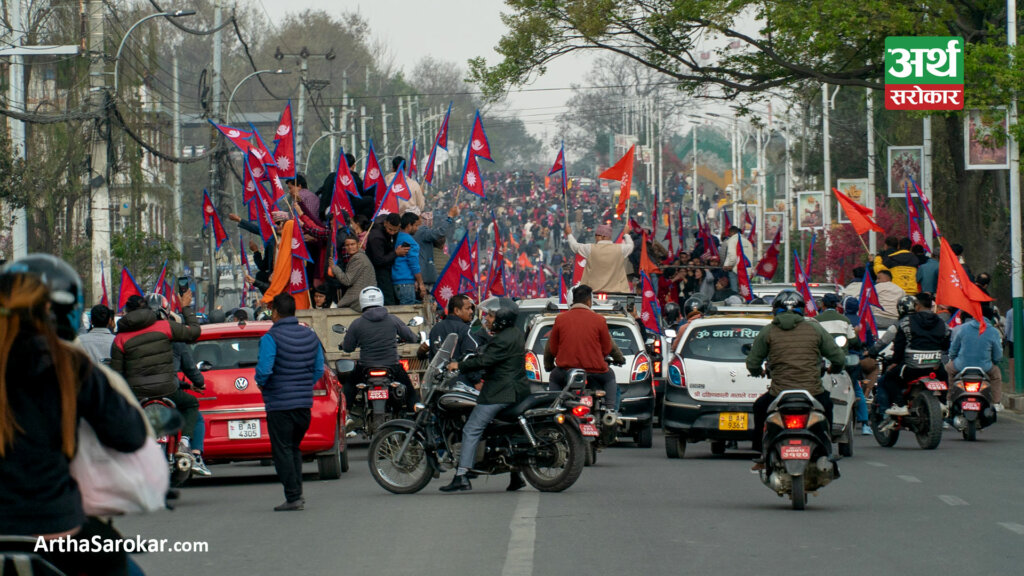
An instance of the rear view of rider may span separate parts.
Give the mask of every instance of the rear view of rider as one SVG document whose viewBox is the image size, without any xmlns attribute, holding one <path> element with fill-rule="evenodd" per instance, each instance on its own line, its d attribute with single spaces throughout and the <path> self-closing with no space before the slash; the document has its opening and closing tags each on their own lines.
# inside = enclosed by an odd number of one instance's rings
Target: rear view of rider
<svg viewBox="0 0 1024 576">
<path fill-rule="evenodd" d="M 876 400 L 880 408 L 885 408 L 891 404 L 884 412 L 890 416 L 909 416 L 909 409 L 903 404 L 902 392 L 907 383 L 933 372 L 942 381 L 947 381 L 947 374 L 941 362 L 932 367 L 914 367 L 905 365 L 907 352 L 944 352 L 949 349 L 951 333 L 944 321 L 931 310 L 934 303 L 932 295 L 928 293 L 920 293 L 916 296 L 907 296 L 899 301 L 898 306 L 902 316 L 896 326 L 896 333 L 893 342 L 893 366 L 885 373 L 883 382 L 876 392 Z M 903 316 L 903 311 L 912 306 L 916 310 Z"/>
<path fill-rule="evenodd" d="M 579 369 L 586 370 L 588 381 L 605 391 L 605 397 L 614 412 L 617 408 L 618 389 L 614 374 L 604 359 L 611 354 L 615 362 L 624 362 L 621 352 L 613 345 L 607 323 L 602 316 L 592 311 L 592 289 L 584 283 L 575 287 L 572 292 L 572 307 L 557 316 L 547 342 L 544 355 L 546 368 L 551 368 L 551 359 L 555 360 L 550 375 L 549 390 L 561 390 L 566 386 L 569 370 Z"/>
<path fill-rule="evenodd" d="M 181 297 L 183 324 L 171 319 L 168 314 L 168 300 L 159 294 L 151 294 L 145 299 L 139 296 L 130 297 L 125 306 L 126 314 L 118 321 L 118 331 L 111 349 L 110 367 L 124 376 L 133 392 L 140 401 L 158 398 L 167 398 L 174 402 L 184 419 L 183 433 L 179 452 L 191 452 L 190 436 L 195 428 L 199 414 L 197 399 L 180 389 L 174 363 L 173 342 L 195 342 L 202 332 L 191 305 L 192 293 L 188 290 Z"/>
<path fill-rule="evenodd" d="M 367 368 L 388 368 L 395 380 L 405 387 L 406 409 L 411 413 L 416 401 L 414 389 L 407 373 L 399 362 L 397 342 L 399 337 L 403 342 L 414 343 L 418 342 L 417 336 L 411 331 L 409 327 L 385 308 L 383 291 L 374 286 L 363 288 L 359 297 L 362 315 L 353 321 L 345 335 L 341 349 L 346 352 L 354 352 L 357 348 L 361 351 L 352 374 L 345 385 L 345 395 L 349 406 L 353 405 L 356 392 L 356 381 Z"/>
<path fill-rule="evenodd" d="M 845 357 L 843 350 L 836 345 L 832 336 L 818 323 L 804 318 L 806 304 L 804 298 L 795 290 L 783 290 L 775 298 L 772 304 L 775 317 L 771 323 L 763 328 L 755 338 L 746 360 L 746 367 L 752 376 L 758 377 L 764 374 L 762 364 L 766 359 L 771 379 L 768 391 L 754 402 L 754 430 L 753 449 L 761 453 L 764 428 L 769 406 L 783 390 L 807 390 L 821 405 L 831 430 L 833 406 L 830 395 L 821 382 L 820 363 L 823 356 L 831 362 L 831 372 L 838 373 L 844 369 Z M 763 454 L 755 462 L 754 471 L 764 469 L 765 458 Z"/>
</svg>

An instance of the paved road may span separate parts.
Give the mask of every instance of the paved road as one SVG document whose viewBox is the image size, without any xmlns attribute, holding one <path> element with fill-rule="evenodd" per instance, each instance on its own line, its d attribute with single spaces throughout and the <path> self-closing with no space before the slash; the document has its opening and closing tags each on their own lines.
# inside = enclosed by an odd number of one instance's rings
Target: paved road
<svg viewBox="0 0 1024 576">
<path fill-rule="evenodd" d="M 117 524 L 125 535 L 209 541 L 209 554 L 154 554 L 136 557 L 148 574 L 214 574 L 218 576 L 272 574 L 388 575 L 392 574 L 505 576 L 587 574 L 814 574 L 845 575 L 1020 574 L 1024 563 L 1024 419 L 1003 419 L 996 427 L 982 432 L 978 443 L 969 444 L 948 433 L 937 451 L 924 452 L 906 435 L 892 450 L 878 447 L 870 437 L 857 437 L 856 456 L 841 462 L 843 476 L 811 499 L 805 512 L 791 511 L 788 500 L 775 496 L 748 471 L 750 452 L 730 452 L 721 457 L 711 455 L 707 444 L 691 445 L 684 460 L 667 460 L 659 430 L 653 449 L 643 450 L 627 445 L 601 453 L 597 466 L 587 469 L 577 484 L 562 494 L 541 494 L 529 488 L 514 494 L 504 492 L 507 476 L 475 480 L 472 494 L 439 494 L 440 479 L 415 496 L 394 496 L 377 487 L 366 468 L 364 448 L 353 449 L 352 470 L 336 481 L 316 481 L 314 464 L 306 465 L 306 511 L 277 514 L 270 509 L 284 499 L 272 469 L 248 464 L 214 466 L 215 477 L 185 489 L 177 511 L 121 520 Z"/>
</svg>

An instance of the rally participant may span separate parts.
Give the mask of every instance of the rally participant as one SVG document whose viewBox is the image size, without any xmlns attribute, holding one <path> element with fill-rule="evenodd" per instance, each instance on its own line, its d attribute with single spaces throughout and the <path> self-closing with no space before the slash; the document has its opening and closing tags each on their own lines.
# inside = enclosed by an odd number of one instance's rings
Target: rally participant
<svg viewBox="0 0 1024 576">
<path fill-rule="evenodd" d="M 900 287 L 908 295 L 914 295 L 918 292 L 917 273 L 920 261 L 911 251 L 912 244 L 910 238 L 903 238 L 899 240 L 897 250 L 882 258 L 882 263 L 891 274 L 893 283 Z"/>
<path fill-rule="evenodd" d="M 457 294 L 450 299 L 447 306 L 447 315 L 433 326 L 429 334 L 429 344 L 423 344 L 429 347 L 428 354 L 429 359 L 432 359 L 448 335 L 453 333 L 457 335 L 458 341 L 452 357 L 460 359 L 468 353 L 475 351 L 480 344 L 470 333 L 471 324 L 475 313 L 475 306 L 470 297 L 464 294 Z"/>
<path fill-rule="evenodd" d="M 531 394 L 525 372 L 525 334 L 515 326 L 518 309 L 517 305 L 510 299 L 502 297 L 484 302 L 481 306 L 486 313 L 485 326 L 494 336 L 488 343 L 480 348 L 478 355 L 460 362 L 450 362 L 448 370 L 460 370 L 464 373 L 483 370 L 484 374 L 483 382 L 477 385 L 480 395 L 463 429 L 459 466 L 451 483 L 439 489 L 444 492 L 467 491 L 473 489 L 468 476 L 475 462 L 476 448 L 486 427 L 502 409 L 521 401 Z M 515 491 L 526 485 L 518 472 L 513 470 L 507 491 Z"/>
<path fill-rule="evenodd" d="M 885 373 L 883 383 L 876 388 L 876 401 L 888 416 L 909 416 L 909 410 L 902 402 L 902 390 L 908 382 L 934 371 L 940 380 L 947 380 L 946 368 L 940 364 L 933 368 L 914 368 L 904 365 L 907 350 L 919 352 L 948 351 L 950 343 L 950 329 L 932 310 L 934 299 L 929 293 L 919 293 L 915 298 L 915 312 L 907 314 L 899 319 L 893 344 L 893 366 Z M 908 308 L 908 302 L 900 301 L 901 308 Z"/>
<path fill-rule="evenodd" d="M 570 226 L 566 226 L 566 236 L 570 250 L 587 260 L 580 283 L 590 286 L 595 292 L 627 293 L 631 292 L 626 272 L 626 261 L 633 251 L 634 247 L 633 241 L 629 234 L 624 235 L 622 244 L 615 244 L 611 241 L 612 229 L 609 224 L 601 224 L 594 229 L 595 244 L 578 244 Z"/>
<path fill-rule="evenodd" d="M 769 390 L 754 402 L 754 432 L 753 449 L 762 452 L 762 436 L 769 406 L 783 390 L 807 390 L 821 405 L 831 430 L 833 406 L 830 395 L 823 387 L 819 370 L 820 361 L 823 356 L 831 362 L 830 370 L 835 373 L 842 372 L 845 362 L 845 354 L 835 343 L 833 338 L 820 324 L 803 318 L 806 304 L 804 299 L 796 290 L 786 289 L 777 295 L 772 303 L 775 319 L 759 332 L 746 359 L 746 367 L 752 376 L 759 377 L 765 374 L 762 365 L 766 359 L 771 377 Z M 751 470 L 757 471 L 764 469 L 766 457 L 762 453 Z"/>
<path fill-rule="evenodd" d="M 833 337 L 844 336 L 847 342 L 842 347 L 844 354 L 848 354 L 851 350 L 860 352 L 862 345 L 852 323 L 840 310 L 843 306 L 840 297 L 835 294 L 826 294 L 823 298 L 823 312 L 814 317 Z M 867 401 L 861 386 L 862 373 L 859 364 L 846 368 L 853 384 L 858 401 L 856 409 L 857 422 L 861 425 L 861 435 L 870 435 L 871 431 L 868 422 L 868 416 Z"/>
<path fill-rule="evenodd" d="M 92 308 L 90 314 L 91 329 L 79 337 L 79 343 L 86 351 L 95 364 L 109 364 L 111 345 L 115 337 L 114 332 L 114 315 L 112 309 L 100 304 Z"/>
<path fill-rule="evenodd" d="M 958 373 L 968 367 L 977 367 L 984 371 L 988 376 L 992 394 L 993 407 L 997 412 L 1003 409 L 1001 402 L 1002 390 L 1002 375 L 998 365 L 1002 358 L 1001 336 L 993 323 L 987 320 L 984 313 L 990 308 L 990 303 L 982 303 L 983 318 L 973 318 L 966 310 L 960 311 L 965 323 L 953 330 L 952 340 L 949 351 L 949 362 L 945 365 L 950 378 L 951 387 Z M 981 321 L 987 326 L 984 332 L 980 333 Z"/>
</svg>

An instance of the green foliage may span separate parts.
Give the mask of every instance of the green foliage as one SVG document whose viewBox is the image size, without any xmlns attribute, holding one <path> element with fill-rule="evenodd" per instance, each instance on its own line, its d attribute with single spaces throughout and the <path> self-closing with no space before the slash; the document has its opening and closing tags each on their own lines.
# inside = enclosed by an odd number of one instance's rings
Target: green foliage
<svg viewBox="0 0 1024 576">
<path fill-rule="evenodd" d="M 111 238 L 111 253 L 113 261 L 110 267 L 111 272 L 120 270 L 121 266 L 127 267 L 144 290 L 151 288 L 151 284 L 155 281 L 164 261 L 174 262 L 179 259 L 179 254 L 172 242 L 161 236 L 139 232 L 137 228 L 133 227 L 120 234 L 113 234 Z M 115 283 L 120 277 L 112 273 Z"/>
</svg>

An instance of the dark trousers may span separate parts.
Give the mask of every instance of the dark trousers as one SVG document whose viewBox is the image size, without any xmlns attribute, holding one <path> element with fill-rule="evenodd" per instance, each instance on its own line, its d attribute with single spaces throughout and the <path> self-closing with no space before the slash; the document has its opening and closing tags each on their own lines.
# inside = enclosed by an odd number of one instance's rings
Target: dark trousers
<svg viewBox="0 0 1024 576">
<path fill-rule="evenodd" d="M 199 415 L 199 404 L 197 398 L 180 389 L 174 393 L 166 397 L 174 402 L 177 409 L 182 415 L 184 422 L 182 429 L 182 435 L 192 437 Z"/>
<path fill-rule="evenodd" d="M 302 455 L 300 449 L 300 444 L 311 423 L 311 408 L 298 408 L 289 410 L 267 411 L 267 425 L 271 443 L 272 457 L 276 472 L 284 487 L 287 502 L 299 500 L 302 496 Z"/>
<path fill-rule="evenodd" d="M 769 393 L 765 393 L 756 400 L 753 405 L 754 419 L 754 438 L 752 444 L 752 449 L 759 452 L 762 451 L 762 445 L 768 410 L 770 405 L 778 396 L 773 396 Z M 829 391 L 825 391 L 812 397 L 821 404 L 828 423 L 829 434 L 831 434 L 833 419 L 833 405 Z"/>
<path fill-rule="evenodd" d="M 885 373 L 878 390 L 883 394 L 876 393 L 876 398 L 880 409 L 884 410 L 894 403 L 901 406 L 905 404 L 903 396 L 907 383 L 935 372 L 937 380 L 948 382 L 948 376 L 944 367 L 940 366 L 932 368 L 912 368 L 896 364 Z M 945 402 L 945 393 L 941 400 Z"/>
<path fill-rule="evenodd" d="M 398 305 L 390 268 L 375 268 L 375 274 L 378 288 L 382 291 L 384 298 L 384 306 L 391 306 Z"/>
</svg>

